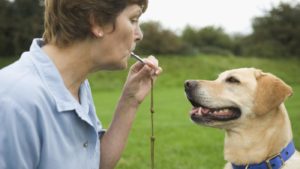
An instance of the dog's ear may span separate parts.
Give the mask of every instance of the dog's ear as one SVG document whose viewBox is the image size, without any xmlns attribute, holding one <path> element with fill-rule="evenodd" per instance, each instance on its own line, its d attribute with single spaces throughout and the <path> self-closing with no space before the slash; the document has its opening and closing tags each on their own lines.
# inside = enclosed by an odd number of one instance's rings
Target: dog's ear
<svg viewBox="0 0 300 169">
<path fill-rule="evenodd" d="M 263 115 L 263 114 L 267 113 L 276 108 L 282 103 L 284 102 L 286 98 L 292 95 L 292 88 L 285 83 L 281 80 L 273 75 L 268 73 L 264 73 L 258 69 L 255 73 L 255 74 L 257 81 L 257 86 L 255 95 L 254 106 L 254 112 L 259 115 Z"/>
</svg>

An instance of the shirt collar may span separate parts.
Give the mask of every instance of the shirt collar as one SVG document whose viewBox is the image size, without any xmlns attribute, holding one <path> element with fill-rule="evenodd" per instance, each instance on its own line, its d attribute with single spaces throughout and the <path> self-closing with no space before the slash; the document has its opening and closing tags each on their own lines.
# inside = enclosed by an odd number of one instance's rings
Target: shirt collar
<svg viewBox="0 0 300 169">
<path fill-rule="evenodd" d="M 55 102 L 56 102 L 57 110 L 61 112 L 71 110 L 75 110 L 78 112 L 88 112 L 89 107 L 89 103 L 87 97 L 87 91 L 85 86 L 88 80 L 81 84 L 80 89 L 80 98 L 81 104 L 74 98 L 66 87 L 60 74 L 58 70 L 52 61 L 47 55 L 41 48 L 44 44 L 43 39 L 34 39 L 30 48 L 29 54 L 32 56 L 30 57 L 34 64 L 42 80 L 46 85 L 54 98 Z"/>
</svg>

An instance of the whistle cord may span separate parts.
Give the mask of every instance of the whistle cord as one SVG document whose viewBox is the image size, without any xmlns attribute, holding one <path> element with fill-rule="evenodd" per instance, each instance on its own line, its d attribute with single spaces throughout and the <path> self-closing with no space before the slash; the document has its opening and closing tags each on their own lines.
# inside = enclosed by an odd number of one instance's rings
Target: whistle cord
<svg viewBox="0 0 300 169">
<path fill-rule="evenodd" d="M 154 105 L 153 90 L 153 78 L 151 78 L 151 98 L 150 105 L 151 121 L 151 135 L 150 139 L 151 143 L 150 147 L 151 151 L 151 169 L 154 169 L 154 143 L 155 139 L 154 134 L 154 122 L 153 118 L 154 112 Z"/>
</svg>

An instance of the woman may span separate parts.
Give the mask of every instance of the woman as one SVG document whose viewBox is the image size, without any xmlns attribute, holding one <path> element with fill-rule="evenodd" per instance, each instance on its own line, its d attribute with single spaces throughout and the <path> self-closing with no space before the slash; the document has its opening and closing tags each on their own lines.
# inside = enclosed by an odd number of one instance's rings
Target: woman
<svg viewBox="0 0 300 169">
<path fill-rule="evenodd" d="M 127 61 L 137 42 L 142 39 L 142 33 L 138 24 L 139 17 L 146 10 L 148 0 L 45 0 L 45 28 L 43 39 L 34 39 L 29 51 L 24 53 L 18 61 L 0 71 L 0 122 L 0 169 L 25 168 L 58 169 L 63 168 L 94 169 L 98 168 L 105 169 L 114 168 L 126 143 L 127 138 L 138 107 L 150 90 L 151 78 L 156 78 L 161 72 L 157 59 L 152 56 L 144 60 L 146 64 L 135 63 L 131 68 L 115 111 L 114 118 L 106 133 L 96 115 L 90 88 L 86 78 L 91 73 L 102 70 L 111 70 L 126 69 Z"/>
</svg>

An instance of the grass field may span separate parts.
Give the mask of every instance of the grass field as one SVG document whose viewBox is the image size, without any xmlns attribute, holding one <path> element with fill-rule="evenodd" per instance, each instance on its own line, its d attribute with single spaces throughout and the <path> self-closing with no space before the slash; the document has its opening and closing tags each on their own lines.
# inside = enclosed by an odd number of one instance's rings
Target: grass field
<svg viewBox="0 0 300 169">
<path fill-rule="evenodd" d="M 220 130 L 195 125 L 189 120 L 188 113 L 191 107 L 185 99 L 182 88 L 170 88 L 166 89 L 159 89 L 155 90 L 155 137 L 156 135 L 155 150 L 156 168 L 161 169 L 220 169 L 224 165 L 223 154 L 223 142 L 224 132 Z M 140 108 L 135 122 L 132 129 L 126 149 L 120 162 L 117 169 L 132 169 L 130 168 L 146 169 L 150 168 L 149 143 L 150 129 L 149 100 L 146 100 Z M 102 123 L 107 127 L 112 117 L 111 113 L 119 95 L 119 91 L 113 92 L 98 92 L 93 95 L 97 104 L 97 110 Z M 300 150 L 300 135 L 299 137 L 300 127 L 299 122 L 300 116 L 299 105 L 300 95 L 300 85 L 293 88 L 297 94 L 287 101 L 287 105 L 293 125 L 296 146 Z"/>
<path fill-rule="evenodd" d="M 187 79 L 215 79 L 219 73 L 227 69 L 242 67 L 255 67 L 274 74 L 280 77 L 293 87 L 294 91 L 294 95 L 287 100 L 286 104 L 293 126 L 293 130 L 296 146 L 300 149 L 300 79 L 298 75 L 300 71 L 300 60 L 268 59 L 227 57 L 213 56 L 183 57 L 168 57 L 160 57 L 160 61 L 164 71 L 158 80 L 155 86 L 155 134 L 156 138 L 155 147 L 155 154 L 156 168 L 161 169 L 221 169 L 225 163 L 223 156 L 224 131 L 195 125 L 189 120 L 188 113 L 191 107 L 184 95 L 183 82 Z M 128 143 L 122 158 L 118 164 L 117 169 L 145 169 L 150 168 L 150 138 L 150 124 L 149 99 L 147 99 L 140 108 L 131 132 Z M 91 82 L 94 90 L 94 97 L 99 117 L 107 128 L 112 117 L 112 113 L 121 91 L 121 87 L 126 77 L 126 71 L 122 72 L 98 73 L 90 77 Z"/>
<path fill-rule="evenodd" d="M 285 102 L 291 119 L 296 147 L 300 150 L 300 79 L 299 75 L 300 69 L 300 60 L 294 59 L 266 59 L 211 56 L 195 56 L 191 57 L 173 56 L 167 56 L 163 57 L 159 57 L 160 63 L 164 71 L 157 81 L 154 94 L 155 101 L 154 105 L 155 113 L 154 117 L 156 142 L 155 140 L 155 161 L 157 169 L 221 169 L 225 163 L 223 156 L 223 147 L 224 131 L 195 125 L 189 120 L 188 113 L 191 107 L 184 95 L 183 84 L 186 79 L 215 79 L 219 73 L 227 69 L 242 67 L 254 67 L 259 68 L 267 72 L 271 72 L 281 78 L 293 87 L 294 95 Z M 150 126 L 149 99 L 148 97 L 140 107 L 128 141 L 127 146 L 119 163 L 116 169 L 146 169 L 150 168 Z M 94 74 L 89 77 L 93 92 L 94 102 L 95 102 L 98 115 L 104 126 L 107 128 L 112 118 L 113 112 L 126 77 L 126 71 L 121 71 L 117 72 L 103 72 Z M 4 66 L 4 61 L 0 60 L 0 64 Z"/>
</svg>

